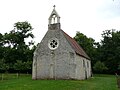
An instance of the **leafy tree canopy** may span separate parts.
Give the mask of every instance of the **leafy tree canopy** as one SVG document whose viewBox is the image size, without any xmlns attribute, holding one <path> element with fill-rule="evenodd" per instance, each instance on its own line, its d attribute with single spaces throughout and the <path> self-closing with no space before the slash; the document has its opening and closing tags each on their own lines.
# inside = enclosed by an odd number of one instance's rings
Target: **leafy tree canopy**
<svg viewBox="0 0 120 90">
<path fill-rule="evenodd" d="M 33 40 L 30 40 L 30 38 L 33 39 L 34 37 L 34 35 L 32 33 L 33 28 L 32 28 L 31 24 L 26 21 L 24 22 L 18 22 L 14 24 L 14 29 L 9 32 L 10 33 L 5 33 L 4 35 L 0 34 L 0 55 L 1 53 L 0 57 L 1 63 L 2 63 L 4 64 L 0 64 L 4 66 L 3 68 L 1 67 L 0 71 L 5 71 L 5 69 L 8 71 L 15 71 L 17 69 L 25 71 L 23 70 L 28 70 L 32 69 L 30 68 L 32 64 L 33 52 L 35 48 Z M 26 39 L 28 39 L 28 44 L 26 43 Z M 31 48 L 30 50 L 30 46 L 33 46 L 32 50 Z M 18 67 L 16 66 L 17 64 L 18 66 Z M 16 68 L 16 69 L 14 68 L 15 66 Z M 23 67 L 24 66 L 26 67 Z M 2 69 L 4 70 L 1 70 Z"/>
</svg>

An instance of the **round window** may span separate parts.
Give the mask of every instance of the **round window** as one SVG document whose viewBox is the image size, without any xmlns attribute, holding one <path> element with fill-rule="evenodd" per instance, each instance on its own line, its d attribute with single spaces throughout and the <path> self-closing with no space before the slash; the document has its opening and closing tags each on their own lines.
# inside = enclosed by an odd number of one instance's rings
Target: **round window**
<svg viewBox="0 0 120 90">
<path fill-rule="evenodd" d="M 49 40 L 48 43 L 48 47 L 52 50 L 56 49 L 58 47 L 59 43 L 58 39 L 57 38 L 53 38 Z"/>
</svg>

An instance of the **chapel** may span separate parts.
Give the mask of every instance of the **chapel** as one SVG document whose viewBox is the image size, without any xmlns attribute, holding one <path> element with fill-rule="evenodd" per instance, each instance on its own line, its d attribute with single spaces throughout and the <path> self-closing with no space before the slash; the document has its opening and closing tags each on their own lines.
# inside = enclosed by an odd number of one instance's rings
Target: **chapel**
<svg viewBox="0 0 120 90">
<path fill-rule="evenodd" d="M 61 29 L 60 17 L 55 8 L 54 6 L 54 8 L 48 19 L 48 30 L 45 35 L 41 41 L 38 45 L 35 51 L 34 52 L 33 60 L 32 73 L 32 79 L 55 79 L 53 80 L 60 79 L 70 79 L 81 80 L 86 79 L 90 77 L 91 77 L 91 60 L 90 58 L 78 43 L 71 37 Z"/>
</svg>

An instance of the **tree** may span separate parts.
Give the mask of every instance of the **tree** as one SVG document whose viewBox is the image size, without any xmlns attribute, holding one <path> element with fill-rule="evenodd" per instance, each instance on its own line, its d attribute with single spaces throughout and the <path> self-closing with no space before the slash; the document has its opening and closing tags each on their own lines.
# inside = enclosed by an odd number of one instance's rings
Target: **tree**
<svg viewBox="0 0 120 90">
<path fill-rule="evenodd" d="M 3 46 L 3 36 L 0 32 L 0 47 Z"/>
<path fill-rule="evenodd" d="M 3 36 L 0 32 L 0 59 L 2 59 L 3 55 Z"/>
<path fill-rule="evenodd" d="M 13 67 L 14 67 L 14 69 L 19 73 L 28 71 L 27 72 L 28 74 L 29 70 L 31 70 L 32 68 L 32 61 L 22 62 L 24 61 L 18 60 L 17 60 Z"/>
<path fill-rule="evenodd" d="M 32 65 L 29 63 L 27 63 L 32 61 L 33 53 L 33 49 L 30 49 L 30 46 L 34 46 L 34 42 L 31 40 L 30 39 L 31 37 L 33 40 L 34 36 L 32 33 L 33 28 L 32 28 L 31 24 L 26 21 L 24 22 L 18 22 L 14 24 L 14 29 L 9 32 L 11 33 L 6 33 L 3 35 L 0 34 L 0 37 L 2 37 L 2 41 L 1 40 L 0 43 L 2 42 L 3 47 L 2 46 L 3 52 L 2 52 L 3 54 L 2 59 L 4 59 L 6 64 L 9 66 L 9 71 L 13 71 L 16 69 L 12 66 L 17 63 L 23 62 L 27 64 L 23 66 L 29 66 L 29 64 Z M 27 40 L 29 42 L 27 43 L 26 44 L 26 39 L 29 39 Z M 27 70 L 27 69 L 29 70 L 30 68 L 25 69 Z M 19 62 L 18 61 L 19 59 Z"/>
<path fill-rule="evenodd" d="M 96 51 L 96 46 L 97 44 L 93 38 L 89 38 L 85 35 L 79 32 L 77 32 L 74 38 L 77 42 L 85 51 L 89 56 L 90 57 L 92 61 L 92 66 L 95 62 L 95 57 L 97 52 Z"/>
<path fill-rule="evenodd" d="M 99 61 L 97 61 L 93 67 L 94 72 L 99 73 L 106 73 L 104 71 L 108 70 L 108 69 L 103 62 Z"/>
<path fill-rule="evenodd" d="M 8 72 L 9 68 L 9 65 L 5 63 L 5 60 L 4 59 L 0 59 L 0 72 Z"/>
<path fill-rule="evenodd" d="M 103 31 L 102 38 L 103 36 L 103 40 L 101 42 L 101 46 L 97 49 L 99 49 L 100 58 L 99 56 L 100 61 L 104 62 L 107 67 L 108 67 L 109 73 L 114 73 L 118 71 L 118 67 L 120 63 L 119 59 L 120 61 L 120 31 L 116 31 L 113 29 L 111 30 L 107 30 Z"/>
<path fill-rule="evenodd" d="M 33 29 L 30 23 L 29 23 L 25 21 L 26 22 L 18 22 L 14 24 L 14 28 L 11 32 L 10 30 L 10 33 L 5 33 L 4 38 L 4 43 L 13 48 L 17 49 L 23 47 L 21 48 L 26 47 L 25 39 L 30 38 L 28 37 L 34 38 L 34 36 L 31 31 L 33 30 Z M 30 44 L 28 45 L 33 45 L 34 44 L 33 41 L 27 42 Z"/>
</svg>

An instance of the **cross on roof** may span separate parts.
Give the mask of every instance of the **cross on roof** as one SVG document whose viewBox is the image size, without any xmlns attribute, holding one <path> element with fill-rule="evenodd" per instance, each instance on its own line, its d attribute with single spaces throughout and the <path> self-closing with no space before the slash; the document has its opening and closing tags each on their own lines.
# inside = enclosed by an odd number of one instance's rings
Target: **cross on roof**
<svg viewBox="0 0 120 90">
<path fill-rule="evenodd" d="M 54 10 L 56 6 L 54 4 L 53 8 L 54 6 Z"/>
</svg>

